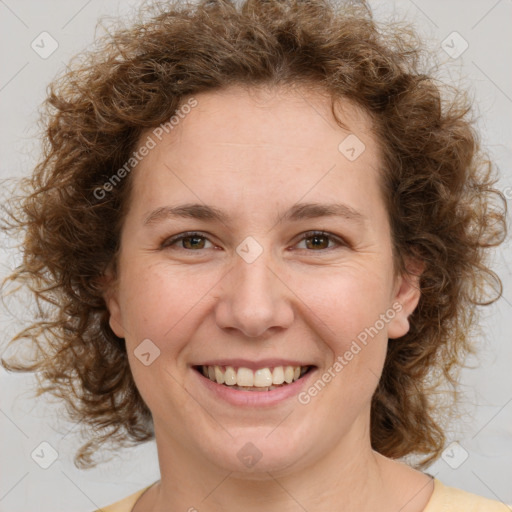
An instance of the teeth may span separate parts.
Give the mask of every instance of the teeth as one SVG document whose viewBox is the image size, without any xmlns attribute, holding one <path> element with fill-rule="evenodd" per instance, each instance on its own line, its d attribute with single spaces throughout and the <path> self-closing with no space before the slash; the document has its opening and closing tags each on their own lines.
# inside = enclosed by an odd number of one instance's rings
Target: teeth
<svg viewBox="0 0 512 512">
<path fill-rule="evenodd" d="M 295 372 L 294 373 L 294 368 L 291 366 L 286 366 L 284 370 L 284 378 L 286 383 L 291 383 L 293 380 Z"/>
<path fill-rule="evenodd" d="M 237 372 L 236 385 L 249 387 L 256 386 L 261 386 L 255 383 L 255 376 L 253 372 L 248 368 L 240 367 Z"/>
<path fill-rule="evenodd" d="M 215 381 L 214 379 L 210 379 L 213 380 L 220 384 L 224 384 L 225 380 L 224 374 L 218 366 L 215 366 Z"/>
<path fill-rule="evenodd" d="M 275 367 L 272 374 L 272 383 L 277 385 L 285 383 L 284 382 L 284 371 L 282 366 L 278 366 L 280 367 Z"/>
<path fill-rule="evenodd" d="M 297 380 L 306 372 L 309 367 L 291 366 L 280 366 L 272 368 L 263 368 L 259 369 L 254 372 L 249 368 L 241 367 L 236 369 L 231 366 L 222 367 L 220 366 L 202 366 L 201 371 L 204 376 L 217 383 L 236 387 L 234 388 L 242 387 L 248 389 L 261 388 L 272 389 L 285 383 L 289 384 Z"/>
<path fill-rule="evenodd" d="M 229 386 L 230 385 L 236 385 L 237 381 L 237 375 L 233 367 L 229 366 L 227 366 L 224 375 L 225 384 Z"/>
<path fill-rule="evenodd" d="M 273 383 L 272 374 L 269 368 L 262 369 L 258 369 L 254 374 L 254 387 L 264 387 L 271 386 Z"/>
</svg>

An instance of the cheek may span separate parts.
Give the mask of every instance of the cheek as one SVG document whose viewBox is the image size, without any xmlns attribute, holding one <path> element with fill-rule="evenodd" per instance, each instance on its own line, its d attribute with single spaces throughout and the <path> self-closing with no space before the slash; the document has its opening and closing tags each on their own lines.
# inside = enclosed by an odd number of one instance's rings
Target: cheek
<svg viewBox="0 0 512 512">
<path fill-rule="evenodd" d="M 163 334 L 172 327 L 174 315 L 179 317 L 184 307 L 184 301 L 180 301 L 176 292 L 169 284 L 165 277 L 155 272 L 150 268 L 138 267 L 138 268 L 126 266 L 123 284 L 120 288 L 121 296 L 121 306 L 123 317 L 123 324 L 130 338 L 150 338 L 161 339 Z"/>
<path fill-rule="evenodd" d="M 121 288 L 123 323 L 132 344 L 137 343 L 146 338 L 153 339 L 163 348 L 177 347 L 171 340 L 186 340 L 194 326 L 194 319 L 204 311 L 204 305 L 222 275 L 214 271 L 199 271 L 199 266 L 180 267 L 163 263 L 146 263 L 143 260 L 126 265 Z"/>
<path fill-rule="evenodd" d="M 380 272 L 354 265 L 346 267 L 326 270 L 321 276 L 319 272 L 297 275 L 289 284 L 299 291 L 297 295 L 304 298 L 304 303 L 318 318 L 319 322 L 323 323 L 325 331 L 340 342 L 342 349 L 346 344 L 348 338 L 354 338 L 367 327 L 373 326 L 381 314 L 385 313 L 388 304 L 387 283 L 381 276 L 385 275 L 384 269 Z"/>
<path fill-rule="evenodd" d="M 385 316 L 389 306 L 386 286 L 390 286 L 380 276 L 386 276 L 384 268 L 362 269 L 354 265 L 343 269 L 331 270 L 329 279 L 318 279 L 318 276 L 301 277 L 296 283 L 302 287 L 301 296 L 306 297 L 307 308 L 315 315 L 308 314 L 316 324 L 312 329 L 321 336 L 321 343 L 330 354 L 331 365 L 323 371 L 325 380 L 332 379 L 334 395 L 326 394 L 325 400 L 335 399 L 337 402 L 352 406 L 357 410 L 361 403 L 367 403 L 371 398 L 379 379 L 386 356 L 387 348 L 387 327 L 393 315 Z"/>
<path fill-rule="evenodd" d="M 364 408 L 369 407 L 380 377 L 387 353 L 387 323 L 381 319 L 388 307 L 385 291 L 372 279 L 356 278 L 345 273 L 313 289 L 308 301 L 308 306 L 319 319 L 314 328 L 317 333 L 321 333 L 321 343 L 328 354 L 325 366 L 317 377 L 321 382 L 315 381 L 302 398 L 310 401 L 319 412 L 325 407 L 329 409 L 330 424 L 340 426 L 342 430 L 351 424 Z M 324 384 L 329 391 L 323 393 Z"/>
</svg>

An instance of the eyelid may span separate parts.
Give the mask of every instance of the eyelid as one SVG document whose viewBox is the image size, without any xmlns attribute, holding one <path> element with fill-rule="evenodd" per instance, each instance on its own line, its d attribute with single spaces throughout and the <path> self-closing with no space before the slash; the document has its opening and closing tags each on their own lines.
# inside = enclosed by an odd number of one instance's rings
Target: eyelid
<svg viewBox="0 0 512 512">
<path fill-rule="evenodd" d="M 332 241 L 336 243 L 338 247 L 333 247 L 316 251 L 311 250 L 311 251 L 305 250 L 308 252 L 312 252 L 324 253 L 336 249 L 340 247 L 349 247 L 349 243 L 344 239 L 334 234 L 327 231 L 319 230 L 311 230 L 301 234 L 299 240 L 295 243 L 298 243 L 306 239 L 314 237 L 314 236 L 325 237 Z"/>
<path fill-rule="evenodd" d="M 213 243 L 208 237 L 212 235 L 201 232 L 189 231 L 191 232 L 185 232 L 169 237 L 165 238 L 159 245 L 161 249 L 166 249 L 164 248 L 170 247 L 175 243 L 182 240 L 182 239 L 194 237 L 194 236 L 203 238 Z M 195 252 L 191 250 L 187 252 Z M 185 250 L 187 249 L 182 249 Z"/>
<path fill-rule="evenodd" d="M 318 230 L 310 230 L 301 234 L 299 239 L 293 244 L 296 245 L 306 239 L 316 236 L 321 236 L 326 237 L 331 241 L 335 242 L 338 246 L 325 249 L 316 250 L 298 249 L 311 253 L 324 253 L 343 247 L 347 248 L 350 247 L 350 243 L 345 239 L 328 231 Z M 203 238 L 213 244 L 213 243 L 209 238 L 210 234 L 203 232 L 192 231 L 188 232 L 184 232 L 164 239 L 159 245 L 160 249 L 165 249 L 186 238 L 196 237 Z M 201 252 L 201 250 L 196 251 L 179 248 L 179 249 L 190 253 L 195 252 Z"/>
</svg>

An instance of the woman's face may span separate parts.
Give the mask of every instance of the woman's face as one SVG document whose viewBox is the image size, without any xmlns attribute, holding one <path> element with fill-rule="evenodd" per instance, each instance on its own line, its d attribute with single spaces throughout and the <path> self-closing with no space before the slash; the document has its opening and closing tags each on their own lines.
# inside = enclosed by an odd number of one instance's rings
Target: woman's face
<svg viewBox="0 0 512 512">
<path fill-rule="evenodd" d="M 305 90 L 264 92 L 236 87 L 194 96 L 198 104 L 170 131 L 149 131 L 140 139 L 149 149 L 131 175 L 133 186 L 128 212 L 123 225 L 117 284 L 108 294 L 111 327 L 118 336 L 124 337 L 135 382 L 152 413 L 159 451 L 170 458 L 186 454 L 187 462 L 248 474 L 270 471 L 292 471 L 339 454 L 370 449 L 369 424 L 371 399 L 384 363 L 388 339 L 403 336 L 409 328 L 407 318 L 420 298 L 417 286 L 393 274 L 391 236 L 384 202 L 379 188 L 380 158 L 369 118 L 345 101 L 341 117 L 350 131 L 341 130 L 332 117 L 328 98 Z M 219 366 L 218 375 L 231 383 L 264 385 L 273 377 L 278 384 L 290 372 L 285 366 L 315 367 L 294 383 L 285 383 L 271 390 L 238 390 L 231 385 L 215 383 L 197 370 L 203 365 Z M 190 238 L 172 241 L 172 237 L 184 234 Z"/>
</svg>

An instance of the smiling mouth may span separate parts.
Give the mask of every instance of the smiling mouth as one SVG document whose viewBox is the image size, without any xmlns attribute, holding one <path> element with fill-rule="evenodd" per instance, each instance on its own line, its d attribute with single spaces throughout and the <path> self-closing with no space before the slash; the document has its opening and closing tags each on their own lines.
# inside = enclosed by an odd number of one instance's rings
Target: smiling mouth
<svg viewBox="0 0 512 512">
<path fill-rule="evenodd" d="M 316 367 L 311 365 L 305 366 L 278 366 L 271 368 L 262 368 L 255 371 L 245 367 L 219 366 L 209 366 L 202 365 L 193 367 L 196 371 L 217 384 L 229 387 L 236 390 L 245 391 L 268 391 L 289 385 L 298 380 Z"/>
</svg>

